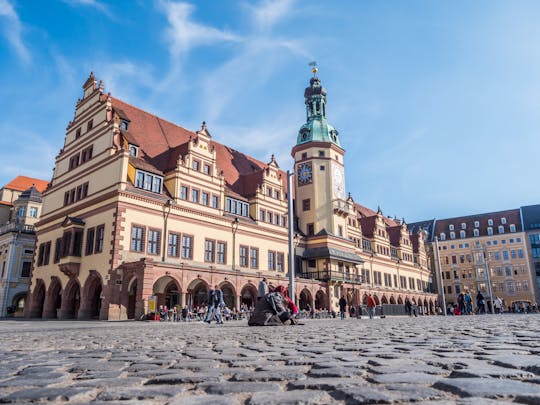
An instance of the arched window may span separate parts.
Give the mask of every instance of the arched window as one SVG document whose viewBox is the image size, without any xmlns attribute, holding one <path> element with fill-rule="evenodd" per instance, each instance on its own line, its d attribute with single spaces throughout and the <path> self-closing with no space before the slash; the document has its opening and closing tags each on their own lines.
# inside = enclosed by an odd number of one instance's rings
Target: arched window
<svg viewBox="0 0 540 405">
<path fill-rule="evenodd" d="M 489 236 L 493 235 L 493 229 L 492 227 L 488 227 L 487 230 L 487 232 Z"/>
<path fill-rule="evenodd" d="M 450 239 L 455 239 L 455 232 L 450 232 Z"/>
<path fill-rule="evenodd" d="M 440 236 L 440 240 L 442 241 L 446 240 L 446 236 L 445 233 L 441 233 Z"/>
<path fill-rule="evenodd" d="M 474 229 L 474 237 L 478 237 L 479 235 L 479 230 L 478 229 Z"/>
<path fill-rule="evenodd" d="M 504 229 L 504 225 L 503 227 L 502 225 L 498 227 L 498 233 L 500 234 L 504 234 L 505 230 Z"/>
<path fill-rule="evenodd" d="M 461 232 L 460 230 L 460 238 L 464 238 L 466 237 L 466 233 L 463 229 Z"/>
<path fill-rule="evenodd" d="M 474 221 L 474 227 L 477 228 L 479 227 L 479 221 Z"/>
<path fill-rule="evenodd" d="M 452 231 L 454 230 L 454 225 L 452 224 L 449 225 L 449 230 Z"/>
<path fill-rule="evenodd" d="M 501 224 L 506 224 L 507 222 L 506 218 L 504 217 L 502 217 L 501 220 Z"/>
</svg>

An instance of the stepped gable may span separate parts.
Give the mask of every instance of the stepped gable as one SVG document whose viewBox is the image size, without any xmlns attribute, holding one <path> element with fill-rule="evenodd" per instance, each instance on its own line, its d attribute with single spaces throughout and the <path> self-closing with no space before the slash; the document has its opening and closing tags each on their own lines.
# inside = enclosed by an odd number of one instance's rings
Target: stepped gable
<svg viewBox="0 0 540 405">
<path fill-rule="evenodd" d="M 42 193 L 47 189 L 49 182 L 44 180 L 29 177 L 25 176 L 18 176 L 10 182 L 4 186 L 4 188 L 19 191 L 24 191 L 28 189 L 33 186 L 41 193 Z"/>
<path fill-rule="evenodd" d="M 414 253 L 418 253 L 419 251 L 419 246 L 420 234 L 418 233 L 412 233 L 414 234 L 410 234 L 410 238 L 412 247 Z"/>
<path fill-rule="evenodd" d="M 497 230 L 498 226 L 502 225 L 505 229 L 505 233 L 509 233 L 509 225 L 512 224 L 516 226 L 516 232 L 522 232 L 522 227 L 520 213 L 520 209 L 512 209 L 502 211 L 459 217 L 437 220 L 435 226 L 434 236 L 438 236 L 442 233 L 448 234 L 450 232 L 449 225 L 454 225 L 454 231 L 458 237 L 461 230 L 461 224 L 466 223 L 466 237 L 474 237 L 473 231 L 475 227 L 473 222 L 478 221 L 480 226 L 475 229 L 479 230 L 479 236 L 488 236 L 487 229 L 490 225 L 488 225 L 488 220 L 492 218 L 493 222 L 492 226 L 495 235 L 499 234 Z M 506 224 L 502 224 L 501 219 L 506 217 Z"/>
<path fill-rule="evenodd" d="M 362 231 L 362 234 L 368 238 L 372 238 L 374 234 L 375 226 L 376 224 L 377 212 L 370 209 L 357 203 L 354 203 L 354 206 L 359 215 L 358 214 L 358 219 L 360 223 Z M 383 218 L 390 236 L 392 239 L 392 234 L 389 230 L 393 228 L 391 227 L 396 227 L 397 230 L 401 228 L 400 224 L 393 220 L 383 215 Z"/>
<path fill-rule="evenodd" d="M 111 96 L 112 107 L 123 117 L 130 120 L 129 127 L 126 137 L 130 142 L 140 146 L 142 152 L 139 160 L 143 160 L 154 168 L 165 174 L 175 168 L 179 157 L 187 153 L 189 139 L 197 137 L 197 133 L 188 130 L 124 102 Z M 258 184 L 262 183 L 262 172 L 268 165 L 252 157 L 212 140 L 212 144 L 216 149 L 217 169 L 222 172 L 227 188 L 242 196 L 253 195 Z M 286 190 L 286 174 L 281 171 L 282 185 Z"/>
</svg>

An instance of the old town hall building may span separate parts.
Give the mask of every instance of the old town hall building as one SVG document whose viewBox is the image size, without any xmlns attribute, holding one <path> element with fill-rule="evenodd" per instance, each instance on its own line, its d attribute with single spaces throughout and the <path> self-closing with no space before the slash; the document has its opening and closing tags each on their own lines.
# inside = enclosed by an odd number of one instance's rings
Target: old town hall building
<svg viewBox="0 0 540 405">
<path fill-rule="evenodd" d="M 24 309 L 27 317 L 62 318 L 137 319 L 147 311 L 149 296 L 157 296 L 158 305 L 195 307 L 205 302 L 208 288 L 217 284 L 222 288 L 226 304 L 231 308 L 255 304 L 259 280 L 266 276 L 271 286 L 288 283 L 287 174 L 281 170 L 273 156 L 265 163 L 215 141 L 204 123 L 199 131 L 190 131 L 115 98 L 91 75 L 83 85 L 84 95 L 77 101 L 74 120 L 68 124 L 63 147 L 56 158 L 54 173 L 48 189 L 43 193 L 43 210 L 37 226 L 37 245 L 30 286 L 30 301 Z M 418 305 L 423 313 L 433 312 L 436 298 L 431 292 L 431 275 L 421 233 L 411 234 L 404 223 L 357 204 L 345 190 L 344 150 L 338 133 L 328 122 L 326 116 L 326 91 L 315 74 L 305 92 L 307 121 L 301 128 L 292 151 L 294 160 L 295 234 L 294 242 L 296 269 L 295 297 L 301 308 L 335 309 L 342 294 L 351 305 L 360 305 L 371 291 L 378 303 L 388 309 L 401 308 L 406 297 Z"/>
</svg>

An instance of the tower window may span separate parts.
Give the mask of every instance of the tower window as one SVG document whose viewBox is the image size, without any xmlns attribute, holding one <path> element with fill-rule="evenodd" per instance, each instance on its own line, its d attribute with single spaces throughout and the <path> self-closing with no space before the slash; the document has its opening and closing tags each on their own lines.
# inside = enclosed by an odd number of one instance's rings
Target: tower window
<svg viewBox="0 0 540 405">
<path fill-rule="evenodd" d="M 302 157 L 301 155 L 302 160 L 308 159 L 307 158 L 307 152 L 302 153 Z"/>
<path fill-rule="evenodd" d="M 87 131 L 90 131 L 93 127 L 93 121 L 92 119 L 88 121 L 87 126 Z"/>
<path fill-rule="evenodd" d="M 325 171 L 325 166 L 323 165 L 320 166 L 320 171 Z"/>
<path fill-rule="evenodd" d="M 310 199 L 304 199 L 302 202 L 302 207 L 303 211 L 309 211 L 310 209 Z"/>
<path fill-rule="evenodd" d="M 307 225 L 307 233 L 309 236 L 313 236 L 314 234 L 314 224 L 312 223 L 308 224 Z"/>
<path fill-rule="evenodd" d="M 323 150 L 319 150 L 319 157 L 324 157 L 325 155 L 325 151 Z"/>
</svg>

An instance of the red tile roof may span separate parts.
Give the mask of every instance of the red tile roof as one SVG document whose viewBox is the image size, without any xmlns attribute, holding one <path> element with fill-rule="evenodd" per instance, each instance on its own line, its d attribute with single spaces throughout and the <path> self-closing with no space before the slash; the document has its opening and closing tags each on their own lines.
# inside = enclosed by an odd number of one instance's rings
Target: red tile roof
<svg viewBox="0 0 540 405">
<path fill-rule="evenodd" d="M 10 182 L 4 186 L 4 188 L 19 191 L 24 191 L 29 189 L 33 184 L 39 192 L 42 193 L 46 190 L 49 182 L 45 180 L 23 176 L 18 176 Z"/>
<path fill-rule="evenodd" d="M 187 142 L 197 134 L 115 98 L 111 97 L 113 107 L 122 117 L 130 120 L 128 131 L 129 141 L 138 144 L 143 152 L 140 156 L 147 163 L 164 173 L 174 169 L 179 156 L 187 153 Z M 217 166 L 224 176 L 226 185 L 231 191 L 244 196 L 251 194 L 262 181 L 262 170 L 266 168 L 267 164 L 212 140 L 212 145 L 216 148 Z M 286 174 L 282 171 L 282 185 L 286 190 Z M 261 176 L 251 175 L 255 173 Z"/>
</svg>

